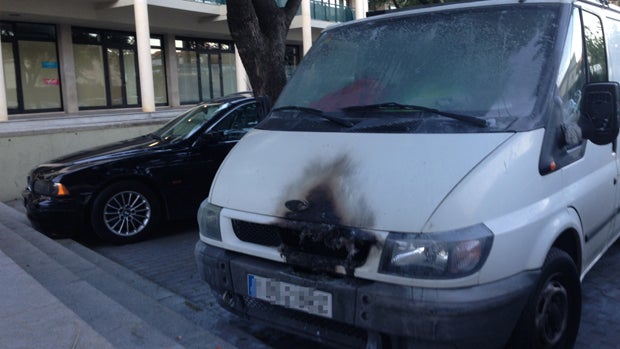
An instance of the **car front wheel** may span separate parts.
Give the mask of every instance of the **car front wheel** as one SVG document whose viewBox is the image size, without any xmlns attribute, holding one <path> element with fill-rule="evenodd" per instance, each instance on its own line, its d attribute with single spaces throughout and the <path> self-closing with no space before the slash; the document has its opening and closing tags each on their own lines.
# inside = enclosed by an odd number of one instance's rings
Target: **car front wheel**
<svg viewBox="0 0 620 349">
<path fill-rule="evenodd" d="M 136 242 L 145 239 L 157 224 L 159 213 L 159 206 L 155 196 L 151 190 L 143 184 L 138 182 L 119 182 L 111 185 L 106 188 L 96 197 L 91 214 L 91 221 L 94 232 L 101 238 L 106 241 L 119 244 Z"/>
</svg>

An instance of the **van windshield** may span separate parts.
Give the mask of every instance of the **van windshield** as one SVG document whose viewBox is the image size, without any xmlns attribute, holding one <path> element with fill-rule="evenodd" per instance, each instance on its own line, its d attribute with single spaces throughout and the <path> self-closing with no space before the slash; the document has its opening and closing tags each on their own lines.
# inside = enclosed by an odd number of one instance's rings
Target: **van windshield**
<svg viewBox="0 0 620 349">
<path fill-rule="evenodd" d="M 275 104 L 270 117 L 260 128 L 362 132 L 493 132 L 510 130 L 519 119 L 528 118 L 528 124 L 532 125 L 533 112 L 538 99 L 547 91 L 554 69 L 551 63 L 559 28 L 560 7 L 556 4 L 514 4 L 510 6 L 497 6 L 437 11 L 415 14 L 404 12 L 337 27 L 323 33 L 302 62 Z"/>
</svg>

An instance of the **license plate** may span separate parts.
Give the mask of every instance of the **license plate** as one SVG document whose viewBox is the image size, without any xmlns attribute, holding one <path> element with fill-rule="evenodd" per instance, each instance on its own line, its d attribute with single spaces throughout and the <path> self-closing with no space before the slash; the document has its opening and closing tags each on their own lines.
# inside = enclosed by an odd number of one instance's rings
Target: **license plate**
<svg viewBox="0 0 620 349">
<path fill-rule="evenodd" d="M 316 315 L 332 318 L 332 295 L 327 292 L 317 290 L 313 288 L 305 287 L 250 274 L 247 275 L 248 293 L 249 296 L 266 301 L 270 303 L 288 308 L 302 311 Z"/>
</svg>

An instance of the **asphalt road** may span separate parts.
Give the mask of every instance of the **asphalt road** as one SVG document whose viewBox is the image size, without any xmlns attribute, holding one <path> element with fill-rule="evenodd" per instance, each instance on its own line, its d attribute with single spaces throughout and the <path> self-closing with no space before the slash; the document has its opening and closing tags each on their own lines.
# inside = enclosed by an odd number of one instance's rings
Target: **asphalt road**
<svg viewBox="0 0 620 349">
<path fill-rule="evenodd" d="M 159 234 L 146 241 L 130 245 L 114 246 L 91 240 L 79 241 L 95 251 L 187 299 L 196 310 L 202 325 L 220 335 L 226 336 L 226 328 L 222 323 L 239 328 L 262 341 L 269 348 L 320 348 L 315 344 L 296 337 L 243 321 L 219 307 L 205 283 L 198 278 L 193 253 L 194 246 L 198 238 L 197 227 L 193 222 L 166 226 Z M 575 349 L 603 349 L 620 348 L 620 242 L 616 242 L 584 279 L 582 288 L 583 302 L 581 325 Z"/>
</svg>

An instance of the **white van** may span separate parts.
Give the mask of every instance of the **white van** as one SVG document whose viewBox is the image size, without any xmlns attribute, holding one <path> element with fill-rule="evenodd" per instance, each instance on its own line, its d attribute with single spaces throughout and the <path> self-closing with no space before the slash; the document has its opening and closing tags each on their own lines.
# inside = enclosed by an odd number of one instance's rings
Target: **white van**
<svg viewBox="0 0 620 349">
<path fill-rule="evenodd" d="M 226 309 L 269 325 L 341 347 L 480 348 L 572 348 L 579 328 L 581 303 L 581 279 L 615 240 L 620 232 L 617 147 L 620 81 L 620 12 L 605 3 L 577 1 L 493 0 L 442 5 L 393 12 L 329 28 L 323 32 L 296 71 L 265 120 L 238 143 L 221 166 L 208 196 L 199 209 L 200 240 L 194 250 L 200 273 Z"/>
</svg>

